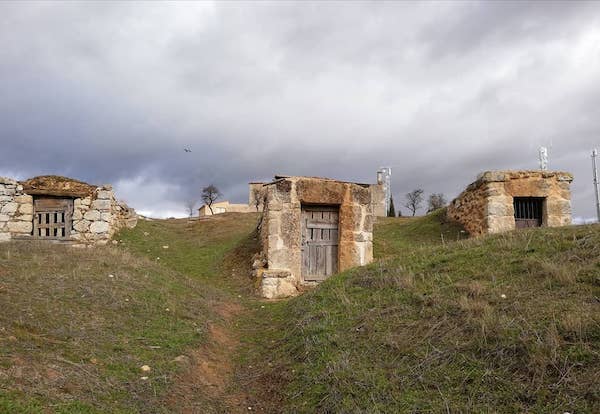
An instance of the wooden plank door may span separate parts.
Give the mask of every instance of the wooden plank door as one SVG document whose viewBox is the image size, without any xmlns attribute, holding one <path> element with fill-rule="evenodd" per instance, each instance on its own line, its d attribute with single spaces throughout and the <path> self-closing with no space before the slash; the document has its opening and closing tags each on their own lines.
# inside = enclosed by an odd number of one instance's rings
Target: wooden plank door
<svg viewBox="0 0 600 414">
<path fill-rule="evenodd" d="M 72 222 L 73 200 L 67 199 L 48 197 L 39 197 L 34 200 L 33 233 L 34 238 L 49 239 L 69 239 Z"/>
<path fill-rule="evenodd" d="M 302 206 L 302 276 L 305 281 L 321 281 L 338 272 L 338 245 L 339 231 L 338 227 L 339 219 L 339 209 L 335 207 L 323 206 L 312 206 L 310 207 Z"/>
</svg>

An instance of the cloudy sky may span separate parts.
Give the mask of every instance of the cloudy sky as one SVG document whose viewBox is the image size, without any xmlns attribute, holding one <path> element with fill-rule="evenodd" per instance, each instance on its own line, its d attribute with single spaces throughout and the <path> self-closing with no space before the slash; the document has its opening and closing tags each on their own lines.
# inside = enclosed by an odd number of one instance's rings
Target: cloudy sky
<svg viewBox="0 0 600 414">
<path fill-rule="evenodd" d="M 247 201 L 247 181 L 268 179 L 275 174 L 312 175 L 373 183 L 379 166 L 392 166 L 394 199 L 399 206 L 405 193 L 417 187 L 454 197 L 481 171 L 491 169 L 536 169 L 538 146 L 549 147 L 550 168 L 574 172 L 573 188 L 574 217 L 594 218 L 590 151 L 600 145 L 600 2 L 328 2 L 226 2 L 173 3 L 111 2 L 0 2 L 0 174 L 22 179 L 41 174 L 67 175 L 97 184 L 113 183 L 119 196 L 140 211 L 158 216 L 184 215 L 186 201 L 198 195 L 202 186 L 213 183 L 232 201 Z"/>
</svg>

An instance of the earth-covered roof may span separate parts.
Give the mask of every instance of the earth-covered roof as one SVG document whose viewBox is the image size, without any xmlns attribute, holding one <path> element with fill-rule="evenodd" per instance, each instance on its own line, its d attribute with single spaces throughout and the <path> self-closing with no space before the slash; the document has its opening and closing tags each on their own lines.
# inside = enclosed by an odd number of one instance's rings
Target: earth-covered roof
<svg viewBox="0 0 600 414">
<path fill-rule="evenodd" d="M 25 193 L 32 195 L 65 196 L 63 197 L 86 197 L 92 194 L 97 187 L 81 181 L 66 177 L 54 175 L 47 175 L 45 176 L 40 176 L 19 182 L 23 187 Z"/>
</svg>

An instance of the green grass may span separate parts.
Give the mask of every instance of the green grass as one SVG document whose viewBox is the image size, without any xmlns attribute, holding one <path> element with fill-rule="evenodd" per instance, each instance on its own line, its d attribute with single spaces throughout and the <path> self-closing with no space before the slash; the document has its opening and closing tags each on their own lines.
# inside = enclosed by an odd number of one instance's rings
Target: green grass
<svg viewBox="0 0 600 414">
<path fill-rule="evenodd" d="M 230 297 L 236 282 L 222 273 L 224 258 L 255 229 L 257 217 L 253 215 L 229 215 L 210 220 L 189 222 L 185 220 L 141 221 L 135 229 L 122 232 L 118 237 L 120 245 L 81 249 L 49 244 L 15 243 L 0 244 L 0 405 L 0 412 L 110 413 L 171 412 L 173 408 L 165 405 L 165 397 L 181 367 L 173 359 L 207 341 L 207 323 L 220 318 L 214 311 L 214 304 Z M 219 410 L 220 401 L 203 400 L 207 412 Z M 153 369 L 147 374 L 140 370 L 141 365 L 148 365 Z"/>
<path fill-rule="evenodd" d="M 470 240 L 440 212 L 423 217 L 382 219 L 375 225 L 375 264 L 338 274 L 301 297 L 283 301 L 260 301 L 251 294 L 250 259 L 256 248 L 257 215 L 229 214 L 199 221 L 177 220 L 140 221 L 136 229 L 121 232 L 118 245 L 79 250 L 55 245 L 16 243 L 0 244 L 0 413 L 166 413 L 183 411 L 183 398 L 191 398 L 198 412 L 229 412 L 233 401 L 239 411 L 277 412 L 412 413 L 464 412 L 499 413 L 600 412 L 600 226 L 529 230 Z M 209 395 L 201 385 L 186 396 L 172 387 L 184 369 L 172 360 L 212 343 L 209 332 L 215 321 L 243 342 L 230 356 L 236 363 L 235 378 L 223 396 Z M 236 304 L 244 313 L 225 320 L 216 310 L 225 303 Z M 153 368 L 147 375 L 139 370 L 145 363 Z M 229 395 L 250 397 L 224 401 Z"/>
<path fill-rule="evenodd" d="M 381 258 L 402 255 L 406 249 L 413 249 L 417 247 L 431 246 L 468 238 L 467 234 L 459 224 L 446 219 L 446 208 L 437 210 L 432 213 L 425 216 L 415 217 L 400 217 L 390 218 L 386 217 L 378 218 L 376 225 L 374 227 L 374 254 L 376 258 Z"/>
<path fill-rule="evenodd" d="M 431 227 L 430 235 L 439 234 L 432 224 L 432 216 L 394 224 L 385 220 L 376 231 L 387 246 L 405 246 L 401 252 L 371 265 L 351 270 L 330 279 L 311 292 L 289 301 L 269 304 L 246 325 L 261 325 L 263 329 L 246 333 L 245 354 L 241 361 L 240 381 L 259 385 L 254 389 L 256 404 L 268 412 L 336 412 L 403 413 L 476 412 L 503 413 L 526 412 L 538 413 L 561 412 L 592 413 L 600 411 L 600 227 L 592 226 L 524 231 L 485 238 L 426 246 L 410 246 L 409 235 L 418 227 Z"/>
</svg>

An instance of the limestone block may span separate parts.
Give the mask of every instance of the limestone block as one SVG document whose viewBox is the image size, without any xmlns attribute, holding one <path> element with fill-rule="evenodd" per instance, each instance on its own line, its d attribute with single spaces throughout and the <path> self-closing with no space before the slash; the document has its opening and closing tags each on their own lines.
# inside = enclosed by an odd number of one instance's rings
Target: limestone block
<svg viewBox="0 0 600 414">
<path fill-rule="evenodd" d="M 13 198 L 15 198 L 11 195 L 4 195 L 0 190 L 0 203 L 4 202 L 13 201 Z"/>
<path fill-rule="evenodd" d="M 16 191 L 18 192 L 22 192 L 23 190 L 23 186 L 19 184 L 19 185 L 16 186 Z"/>
<path fill-rule="evenodd" d="M 0 208 L 0 213 L 8 214 L 12 214 L 16 212 L 19 206 L 19 204 L 15 202 L 11 202 L 4 204 L 5 205 Z"/>
<path fill-rule="evenodd" d="M 83 216 L 84 219 L 90 221 L 97 221 L 101 219 L 101 214 L 99 211 L 95 210 L 88 210 Z"/>
<path fill-rule="evenodd" d="M 375 216 L 371 214 L 367 214 L 364 221 L 363 225 L 362 230 L 366 232 L 372 233 L 373 229 L 373 225 L 376 217 Z"/>
<path fill-rule="evenodd" d="M 21 204 L 33 204 L 33 197 L 29 195 L 25 194 L 16 196 L 15 197 L 14 201 Z"/>
<path fill-rule="evenodd" d="M 18 213 L 22 214 L 26 214 L 29 215 L 33 214 L 33 204 L 31 203 L 27 203 L 25 204 L 21 204 L 18 209 Z"/>
<path fill-rule="evenodd" d="M 265 269 L 262 275 L 264 279 L 265 278 L 288 278 L 292 276 L 290 271 L 289 270 L 279 269 Z M 260 260 L 259 263 L 261 263 Z"/>
<path fill-rule="evenodd" d="M 268 268 L 288 268 L 292 262 L 293 258 L 292 250 L 288 249 L 270 249 L 268 257 Z"/>
<path fill-rule="evenodd" d="M 32 221 L 10 221 L 12 222 L 8 222 L 8 230 L 12 233 L 22 233 L 27 234 L 31 233 L 33 229 L 33 225 Z"/>
<path fill-rule="evenodd" d="M 270 299 L 276 299 L 288 297 L 297 295 L 298 291 L 296 287 L 295 282 L 293 278 L 289 277 L 290 278 L 263 278 L 261 284 L 261 292 L 263 297 Z"/>
<path fill-rule="evenodd" d="M 79 202 L 80 205 L 85 206 L 90 206 L 92 201 L 91 199 L 92 198 L 88 196 L 88 197 L 77 199 L 76 198 L 75 203 Z"/>
<path fill-rule="evenodd" d="M 573 181 L 573 175 L 569 174 L 561 174 L 557 176 L 557 180 L 560 182 L 569 182 L 569 183 Z"/>
<path fill-rule="evenodd" d="M 268 201 L 268 206 L 267 211 L 268 209 L 269 214 L 273 212 L 280 211 L 282 210 L 283 204 L 283 203 L 278 200 L 274 198 L 270 198 Z"/>
<path fill-rule="evenodd" d="M 300 223 L 301 219 L 301 212 L 299 208 L 296 209 L 284 210 L 281 217 L 281 223 L 280 227 L 281 231 L 281 237 L 285 246 L 290 247 L 296 248 L 300 247 L 301 241 L 300 235 L 301 233 L 301 227 Z"/>
<path fill-rule="evenodd" d="M 571 212 L 571 204 L 569 200 L 563 199 L 551 199 L 547 201 L 547 212 L 548 216 L 569 216 L 570 218 Z"/>
<path fill-rule="evenodd" d="M 106 211 L 110 210 L 111 206 L 111 201 L 109 200 L 94 200 L 91 205 L 91 208 L 97 210 L 102 210 Z"/>
<path fill-rule="evenodd" d="M 363 226 L 363 220 L 365 216 L 364 206 L 358 205 L 353 205 L 352 208 L 354 229 L 356 230 L 360 230 Z"/>
<path fill-rule="evenodd" d="M 361 265 L 365 265 L 369 264 L 373 262 L 373 246 L 372 242 L 366 242 L 362 244 L 361 249 L 361 256 L 362 260 Z"/>
<path fill-rule="evenodd" d="M 75 209 L 72 216 L 73 220 L 81 220 L 83 218 L 83 214 L 81 209 Z"/>
<path fill-rule="evenodd" d="M 0 242 L 6 242 L 10 241 L 11 237 L 10 233 L 4 232 L 0 232 Z"/>
<path fill-rule="evenodd" d="M 283 240 L 280 236 L 279 234 L 268 235 L 268 242 L 269 250 L 278 250 L 285 249 L 286 247 Z"/>
<path fill-rule="evenodd" d="M 489 202 L 486 207 L 485 215 L 490 216 L 509 216 L 514 214 L 514 208 L 512 204 L 501 202 Z"/>
<path fill-rule="evenodd" d="M 504 196 L 505 194 L 504 183 L 498 182 L 492 182 L 487 184 L 485 188 L 485 195 L 488 197 Z"/>
<path fill-rule="evenodd" d="M 96 222 L 92 222 L 89 228 L 90 232 L 98 234 L 99 233 L 107 233 L 109 230 L 109 224 L 108 222 L 100 221 L 94 221 Z"/>
<path fill-rule="evenodd" d="M 13 196 L 16 194 L 16 189 L 14 188 L 3 186 L 5 187 L 0 186 L 0 195 Z"/>
<path fill-rule="evenodd" d="M 15 219 L 19 221 L 33 221 L 33 215 L 31 214 L 22 214 L 20 215 L 14 216 Z"/>
<path fill-rule="evenodd" d="M 110 200 L 112 197 L 112 192 L 110 191 L 105 190 L 101 190 L 97 192 L 96 196 L 98 200 Z"/>
<path fill-rule="evenodd" d="M 515 229 L 515 221 L 514 216 L 504 216 L 500 217 L 496 216 L 489 216 L 487 220 L 487 232 L 492 234 L 495 233 L 502 233 L 500 232 L 510 231 Z"/>
<path fill-rule="evenodd" d="M 368 242 L 372 241 L 372 234 L 371 232 L 367 232 L 363 231 L 361 232 L 354 232 L 354 240 L 358 242 Z"/>
<path fill-rule="evenodd" d="M 14 186 L 18 185 L 18 182 L 16 180 L 6 177 L 4 177 L 0 176 L 0 185 L 4 184 L 5 185 L 14 185 Z"/>
<path fill-rule="evenodd" d="M 563 221 L 563 216 L 557 215 L 549 215 L 546 220 L 546 221 L 545 225 L 549 227 L 557 227 L 562 225 Z"/>
<path fill-rule="evenodd" d="M 279 218 L 278 215 L 272 214 L 270 216 L 269 214 L 268 227 L 268 233 L 272 235 L 276 234 L 279 235 L 280 231 L 280 227 L 281 223 Z"/>
<path fill-rule="evenodd" d="M 486 182 L 501 182 L 506 181 L 507 178 L 505 173 L 501 171 L 489 171 L 485 172 L 479 176 L 479 180 Z"/>
<path fill-rule="evenodd" d="M 369 187 L 364 187 L 357 185 L 352 185 L 352 197 L 354 201 L 360 204 L 366 205 L 371 202 L 371 192 Z"/>
<path fill-rule="evenodd" d="M 85 232 L 87 232 L 90 226 L 90 222 L 86 220 L 81 220 L 77 221 L 74 221 L 73 227 L 76 231 L 84 233 Z"/>
<path fill-rule="evenodd" d="M 5 222 L 9 221 L 10 217 L 8 215 L 4 214 L 0 214 L 0 222 Z"/>
<path fill-rule="evenodd" d="M 133 216 L 127 219 L 126 223 L 126 227 L 131 229 L 136 227 L 137 223 L 137 216 Z"/>
<path fill-rule="evenodd" d="M 112 220 L 112 216 L 110 212 L 102 212 L 100 215 L 100 219 L 104 221 L 110 222 Z"/>
</svg>

